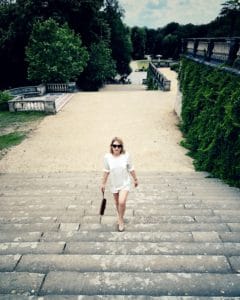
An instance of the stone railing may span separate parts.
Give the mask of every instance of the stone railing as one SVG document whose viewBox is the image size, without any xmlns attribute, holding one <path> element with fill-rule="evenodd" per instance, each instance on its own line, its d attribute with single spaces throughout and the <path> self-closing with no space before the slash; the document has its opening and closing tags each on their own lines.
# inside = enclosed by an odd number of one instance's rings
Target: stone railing
<svg viewBox="0 0 240 300">
<path fill-rule="evenodd" d="M 47 83 L 46 85 L 46 89 L 48 93 L 65 92 L 74 92 L 74 91 L 76 87 L 76 83 L 75 82 L 71 82 L 69 83 Z"/>
<path fill-rule="evenodd" d="M 46 90 L 46 89 L 45 85 L 40 85 L 36 86 L 28 86 L 20 87 L 8 90 L 9 93 L 13 96 L 21 96 L 25 98 L 30 97 L 40 96 L 45 94 Z"/>
<path fill-rule="evenodd" d="M 75 91 L 76 86 L 75 82 L 64 84 L 48 84 L 44 85 L 44 84 L 37 86 L 28 86 L 16 88 L 12 89 L 8 91 L 14 98 L 8 102 L 9 111 L 13 112 L 24 111 L 41 111 L 47 113 L 57 113 L 69 100 L 71 98 L 69 94 L 70 93 Z M 68 94 L 63 94 L 67 92 Z"/>
<path fill-rule="evenodd" d="M 183 54 L 189 55 L 195 58 L 202 59 L 206 61 L 220 63 L 225 63 L 231 66 L 238 68 L 240 57 L 240 37 L 235 37 L 231 38 L 191 38 L 182 40 L 183 49 L 182 50 Z"/>
<path fill-rule="evenodd" d="M 149 69 L 150 73 L 155 85 L 157 85 L 159 89 L 163 90 L 164 91 L 170 91 L 171 83 L 171 81 L 166 78 L 157 68 L 151 61 L 149 64 Z"/>
<path fill-rule="evenodd" d="M 9 101 L 8 100 L 9 110 L 11 112 L 30 111 L 38 111 L 48 113 L 56 113 L 55 100 L 42 99 L 39 97 L 40 99 L 36 99 L 25 98 L 22 96 L 16 96 L 15 98 Z"/>
</svg>

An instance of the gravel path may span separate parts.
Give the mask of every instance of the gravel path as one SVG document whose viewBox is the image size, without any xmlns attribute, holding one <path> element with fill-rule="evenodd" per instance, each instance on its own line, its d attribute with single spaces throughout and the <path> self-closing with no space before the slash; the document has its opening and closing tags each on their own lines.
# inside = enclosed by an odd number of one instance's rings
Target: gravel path
<svg viewBox="0 0 240 300">
<path fill-rule="evenodd" d="M 136 85 L 108 86 L 99 92 L 86 93 L 82 92 L 77 93 L 58 115 L 47 116 L 32 133 L 29 138 L 10 150 L 6 156 L 0 161 L 0 172 L 11 173 L 59 172 L 102 171 L 102 160 L 104 153 L 108 151 L 110 141 L 115 135 L 123 138 L 127 150 L 131 153 L 135 167 L 137 171 L 154 171 L 193 172 L 192 160 L 186 155 L 186 150 L 178 145 L 182 137 L 177 126 L 178 120 L 173 109 L 177 91 L 176 74 L 168 69 L 163 69 L 163 71 L 172 82 L 172 88 L 170 92 L 154 91 L 146 91 Z"/>
</svg>

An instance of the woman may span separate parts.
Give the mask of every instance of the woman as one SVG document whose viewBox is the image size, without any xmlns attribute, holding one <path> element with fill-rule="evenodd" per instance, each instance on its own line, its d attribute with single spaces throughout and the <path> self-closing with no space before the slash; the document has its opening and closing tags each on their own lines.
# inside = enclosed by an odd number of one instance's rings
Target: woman
<svg viewBox="0 0 240 300">
<path fill-rule="evenodd" d="M 110 173 L 111 185 L 111 191 L 113 194 L 118 214 L 118 229 L 120 232 L 124 231 L 124 215 L 126 207 L 126 202 L 127 198 L 130 188 L 131 183 L 129 173 L 132 175 L 134 182 L 134 186 L 137 187 L 138 185 L 138 181 L 128 153 L 125 151 L 124 146 L 122 139 L 115 137 L 112 141 L 110 145 L 110 153 L 107 153 L 104 157 L 104 171 L 101 189 L 104 193 L 106 184 L 109 175 Z"/>
</svg>

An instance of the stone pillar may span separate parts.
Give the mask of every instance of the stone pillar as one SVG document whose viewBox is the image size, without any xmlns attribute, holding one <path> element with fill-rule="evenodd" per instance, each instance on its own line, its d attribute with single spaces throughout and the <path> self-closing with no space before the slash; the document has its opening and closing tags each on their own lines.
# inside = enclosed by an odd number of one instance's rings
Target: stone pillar
<svg viewBox="0 0 240 300">
<path fill-rule="evenodd" d="M 227 62 L 228 65 L 232 66 L 234 62 L 237 58 L 237 54 L 240 46 L 239 44 L 240 44 L 238 39 L 234 38 L 230 39 L 227 42 L 230 44 L 228 57 Z"/>
</svg>

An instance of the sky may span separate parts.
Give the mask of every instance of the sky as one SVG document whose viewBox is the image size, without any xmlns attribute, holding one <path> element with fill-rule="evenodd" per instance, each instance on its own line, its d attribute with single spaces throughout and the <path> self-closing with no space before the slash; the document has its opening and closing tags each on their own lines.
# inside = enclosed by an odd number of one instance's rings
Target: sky
<svg viewBox="0 0 240 300">
<path fill-rule="evenodd" d="M 215 19 L 219 15 L 221 8 L 221 4 L 227 1 L 222 0 L 118 0 L 118 2 L 125 11 L 125 16 L 123 20 L 124 23 L 131 27 L 136 26 L 142 27 L 146 26 L 146 27 L 155 29 L 163 27 L 171 22 L 176 22 L 182 25 L 186 24 L 191 23 L 195 25 L 206 24 Z"/>
</svg>

